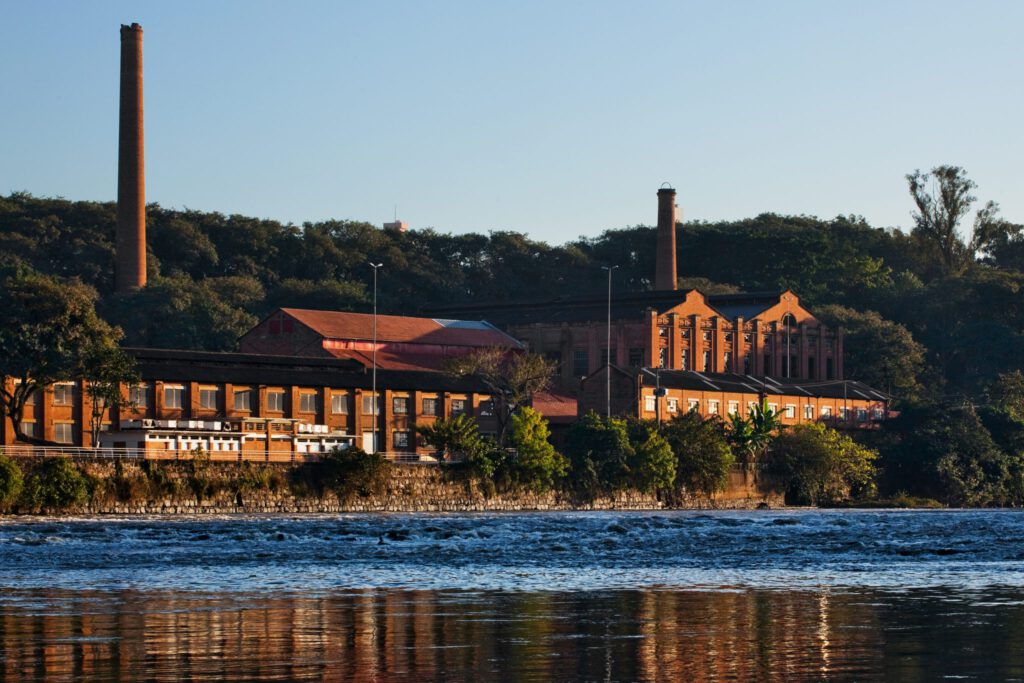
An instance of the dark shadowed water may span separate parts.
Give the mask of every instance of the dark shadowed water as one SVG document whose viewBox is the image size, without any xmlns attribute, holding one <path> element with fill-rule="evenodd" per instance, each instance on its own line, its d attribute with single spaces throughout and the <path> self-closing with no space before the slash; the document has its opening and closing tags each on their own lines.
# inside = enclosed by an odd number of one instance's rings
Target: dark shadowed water
<svg viewBox="0 0 1024 683">
<path fill-rule="evenodd" d="M 816 512 L 725 512 L 358 516 L 16 520 L 0 521 L 0 680 L 352 680 L 361 681 L 498 680 L 677 681 L 700 680 L 1024 680 L 1024 516 L 1015 512 Z"/>
</svg>

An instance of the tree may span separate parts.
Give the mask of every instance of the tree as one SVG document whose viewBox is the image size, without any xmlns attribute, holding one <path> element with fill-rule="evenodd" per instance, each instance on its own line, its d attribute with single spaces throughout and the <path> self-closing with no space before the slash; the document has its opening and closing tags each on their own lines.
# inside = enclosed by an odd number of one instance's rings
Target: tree
<svg viewBox="0 0 1024 683">
<path fill-rule="evenodd" d="M 499 458 L 496 443 L 480 435 L 478 425 L 473 418 L 465 414 L 461 414 L 453 418 L 439 418 L 431 425 L 418 426 L 417 431 L 423 438 L 426 443 L 438 449 L 443 459 L 463 463 L 472 473 L 490 480 L 493 476 Z"/>
<path fill-rule="evenodd" d="M 787 502 L 806 504 L 831 504 L 853 497 L 860 497 L 874 493 L 875 485 L 877 451 L 858 444 L 849 437 L 819 423 L 800 424 L 775 436 L 770 459 L 770 469 L 786 482 Z"/>
<path fill-rule="evenodd" d="M 988 392 L 989 399 L 993 407 L 1006 412 L 1014 420 L 1024 421 L 1024 373 L 1018 369 L 1011 372 L 999 374 L 996 379 L 990 386 Z"/>
<path fill-rule="evenodd" d="M 670 490 L 675 482 L 677 471 L 676 457 L 667 441 L 658 431 L 656 426 L 648 421 L 629 421 L 630 444 L 633 450 L 632 456 L 628 460 L 630 485 L 640 491 L 649 493 L 659 490 Z"/>
<path fill-rule="evenodd" d="M 558 479 L 564 476 L 568 470 L 568 460 L 558 452 L 549 441 L 550 433 L 547 422 L 540 413 L 529 407 L 525 407 L 511 417 L 509 443 L 517 451 L 510 463 L 510 475 L 514 482 L 536 492 L 541 492 L 552 488 Z"/>
<path fill-rule="evenodd" d="M 913 494 L 929 497 L 957 506 L 983 506 L 1005 502 L 1009 463 L 1007 457 L 998 447 L 971 404 L 950 406 L 929 403 L 906 406 L 897 419 L 885 426 L 894 439 L 893 445 L 883 452 L 883 466 L 888 486 L 891 490 L 904 490 Z"/>
<path fill-rule="evenodd" d="M 917 209 L 913 216 L 915 223 L 913 234 L 935 249 L 941 260 L 945 272 L 952 274 L 963 272 L 975 259 L 980 252 L 989 251 L 1006 231 L 1010 225 L 998 219 L 998 205 L 990 201 L 976 213 L 972 234 L 966 242 L 959 232 L 959 224 L 967 215 L 977 198 L 971 194 L 977 185 L 968 178 L 965 169 L 955 166 L 941 165 L 924 174 L 919 169 L 906 176 L 910 193 Z"/>
<path fill-rule="evenodd" d="M 845 332 L 844 345 L 844 368 L 846 378 L 857 380 L 903 398 L 912 398 L 920 392 L 919 378 L 924 368 L 925 352 L 924 348 L 903 325 L 887 320 L 873 311 L 858 311 L 838 305 L 829 305 L 817 308 L 815 312 L 818 318 L 833 328 L 843 327 Z"/>
<path fill-rule="evenodd" d="M 0 509 L 4 509 L 15 501 L 21 493 L 23 485 L 23 474 L 20 467 L 12 460 L 0 452 Z"/>
<path fill-rule="evenodd" d="M 334 449 L 323 456 L 317 464 L 321 475 L 320 481 L 324 487 L 332 491 L 343 501 L 356 496 L 364 496 L 380 495 L 385 491 L 392 472 L 392 464 L 380 453 L 368 454 L 359 448 Z"/>
<path fill-rule="evenodd" d="M 0 410 L 12 421 L 17 440 L 34 441 L 22 434 L 22 423 L 26 401 L 37 391 L 41 391 L 58 381 L 82 377 L 87 350 L 98 348 L 114 348 L 121 332 L 97 317 L 94 305 L 97 296 L 95 290 L 76 281 L 63 281 L 23 268 L 16 268 L 0 274 L 0 299 L 4 302 L 0 309 L 0 378 L 11 378 L 11 383 L 0 383 Z"/>
<path fill-rule="evenodd" d="M 108 344 L 89 345 L 84 355 L 82 377 L 85 381 L 85 391 L 90 400 L 89 421 L 92 447 L 99 447 L 99 437 L 105 417 L 111 409 L 131 407 L 133 405 L 125 388 L 136 384 L 141 380 L 135 368 L 134 359 L 119 348 Z"/>
<path fill-rule="evenodd" d="M 603 491 L 613 491 L 623 488 L 629 484 L 630 461 L 634 454 L 625 420 L 614 418 L 606 419 L 593 411 L 589 412 L 572 425 L 568 433 L 565 448 L 571 464 L 572 480 L 577 489 L 591 496 Z"/>
<path fill-rule="evenodd" d="M 783 428 L 776 412 L 771 410 L 768 406 L 767 401 L 763 401 L 751 407 L 746 418 L 741 417 L 738 413 L 730 415 L 730 430 L 728 434 L 728 439 L 734 450 L 741 454 L 743 464 L 751 464 L 763 457 L 770 447 L 772 436 Z"/>
<path fill-rule="evenodd" d="M 662 425 L 661 433 L 669 445 L 676 459 L 675 489 L 697 492 L 709 496 L 726 488 L 730 469 L 735 461 L 735 457 L 727 441 L 723 424 L 716 420 L 704 420 L 696 411 L 676 416 Z"/>
<path fill-rule="evenodd" d="M 472 375 L 479 378 L 492 390 L 497 402 L 494 412 L 498 423 L 498 443 L 505 444 L 509 417 L 529 404 L 535 394 L 548 388 L 554 372 L 554 365 L 542 356 L 535 354 L 515 352 L 499 348 L 485 348 L 454 359 L 447 366 L 447 371 L 456 376 Z"/>
</svg>

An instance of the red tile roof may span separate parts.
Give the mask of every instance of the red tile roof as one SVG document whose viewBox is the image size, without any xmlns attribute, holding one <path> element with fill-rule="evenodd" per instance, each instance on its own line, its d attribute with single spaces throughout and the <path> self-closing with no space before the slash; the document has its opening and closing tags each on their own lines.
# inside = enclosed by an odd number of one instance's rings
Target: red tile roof
<svg viewBox="0 0 1024 683">
<path fill-rule="evenodd" d="M 450 346 L 489 347 L 521 347 L 516 340 L 485 321 L 463 321 L 387 315 L 377 315 L 377 343 L 395 342 Z M 373 340 L 373 314 L 284 308 L 280 310 L 327 339 L 352 340 Z"/>
<path fill-rule="evenodd" d="M 419 370 L 440 371 L 444 370 L 445 363 L 452 357 L 438 354 L 421 354 L 399 353 L 383 350 L 378 350 L 376 360 L 378 368 L 393 370 Z M 371 368 L 373 363 L 373 355 L 371 351 L 367 350 L 335 349 L 329 348 L 325 350 L 336 358 L 356 360 L 366 368 Z"/>
</svg>

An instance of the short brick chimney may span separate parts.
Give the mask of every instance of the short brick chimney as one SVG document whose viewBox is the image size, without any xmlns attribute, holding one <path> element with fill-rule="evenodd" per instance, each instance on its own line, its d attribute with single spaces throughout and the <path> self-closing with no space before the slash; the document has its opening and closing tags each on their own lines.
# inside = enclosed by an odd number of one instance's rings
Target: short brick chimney
<svg viewBox="0 0 1024 683">
<path fill-rule="evenodd" d="M 676 217 L 676 206 L 675 202 L 676 192 L 674 188 L 660 188 L 658 192 L 658 212 L 655 285 L 655 290 L 675 290 L 677 286 Z"/>
</svg>

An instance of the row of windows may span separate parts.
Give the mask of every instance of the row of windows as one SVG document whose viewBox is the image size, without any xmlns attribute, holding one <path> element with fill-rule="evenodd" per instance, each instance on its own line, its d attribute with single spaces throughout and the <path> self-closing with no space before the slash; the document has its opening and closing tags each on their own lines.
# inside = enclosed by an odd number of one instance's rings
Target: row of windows
<svg viewBox="0 0 1024 683">
<path fill-rule="evenodd" d="M 788 419 L 795 419 L 797 415 L 797 404 L 786 404 L 780 413 L 778 404 L 769 402 L 768 407 L 770 411 Z M 720 415 L 720 401 L 708 399 L 707 404 L 707 415 Z M 671 413 L 679 412 L 679 398 L 667 397 L 666 402 L 666 412 Z M 655 412 L 657 403 L 655 396 L 645 396 L 644 411 L 649 412 Z M 815 419 L 815 406 L 806 403 L 803 407 L 803 417 L 806 421 Z M 693 412 L 700 412 L 700 399 L 687 399 L 687 410 Z M 856 421 L 865 422 L 868 418 L 868 409 L 858 407 L 855 411 Z M 727 410 L 729 415 L 735 415 L 739 413 L 739 401 L 727 401 Z M 851 413 L 848 407 L 838 407 L 838 417 L 843 420 L 850 420 Z M 833 418 L 833 410 L 831 406 L 822 406 L 820 416 L 825 419 Z M 882 408 L 874 408 L 872 412 L 872 419 L 880 419 L 884 416 Z M 757 404 L 753 400 L 747 403 L 747 411 L 753 410 Z"/>
<path fill-rule="evenodd" d="M 165 385 L 163 390 L 164 408 L 181 409 L 185 404 L 185 390 L 183 386 Z M 219 406 L 221 389 L 214 387 L 199 387 L 199 405 L 201 409 L 217 410 Z M 233 394 L 233 406 L 235 411 L 251 411 L 254 404 L 252 389 L 236 389 Z M 317 392 L 300 392 L 299 397 L 299 413 L 317 413 L 320 409 L 320 398 Z M 286 391 L 267 391 L 267 412 L 285 412 Z M 138 408 L 149 408 L 149 392 L 146 386 L 135 386 L 129 390 L 129 400 Z M 331 414 L 346 415 L 350 412 L 349 394 L 333 394 L 331 398 Z M 361 409 L 364 415 L 382 414 L 383 410 L 379 397 L 375 404 L 372 395 L 363 394 Z M 440 398 L 426 397 L 421 399 L 421 414 L 425 416 L 437 416 L 440 410 Z M 411 399 L 407 397 L 392 397 L 392 412 L 397 415 L 405 415 L 409 413 Z M 466 412 L 466 399 L 451 399 L 450 410 L 452 417 Z M 483 416 L 493 415 L 492 401 L 481 401 L 479 413 Z"/>
</svg>

